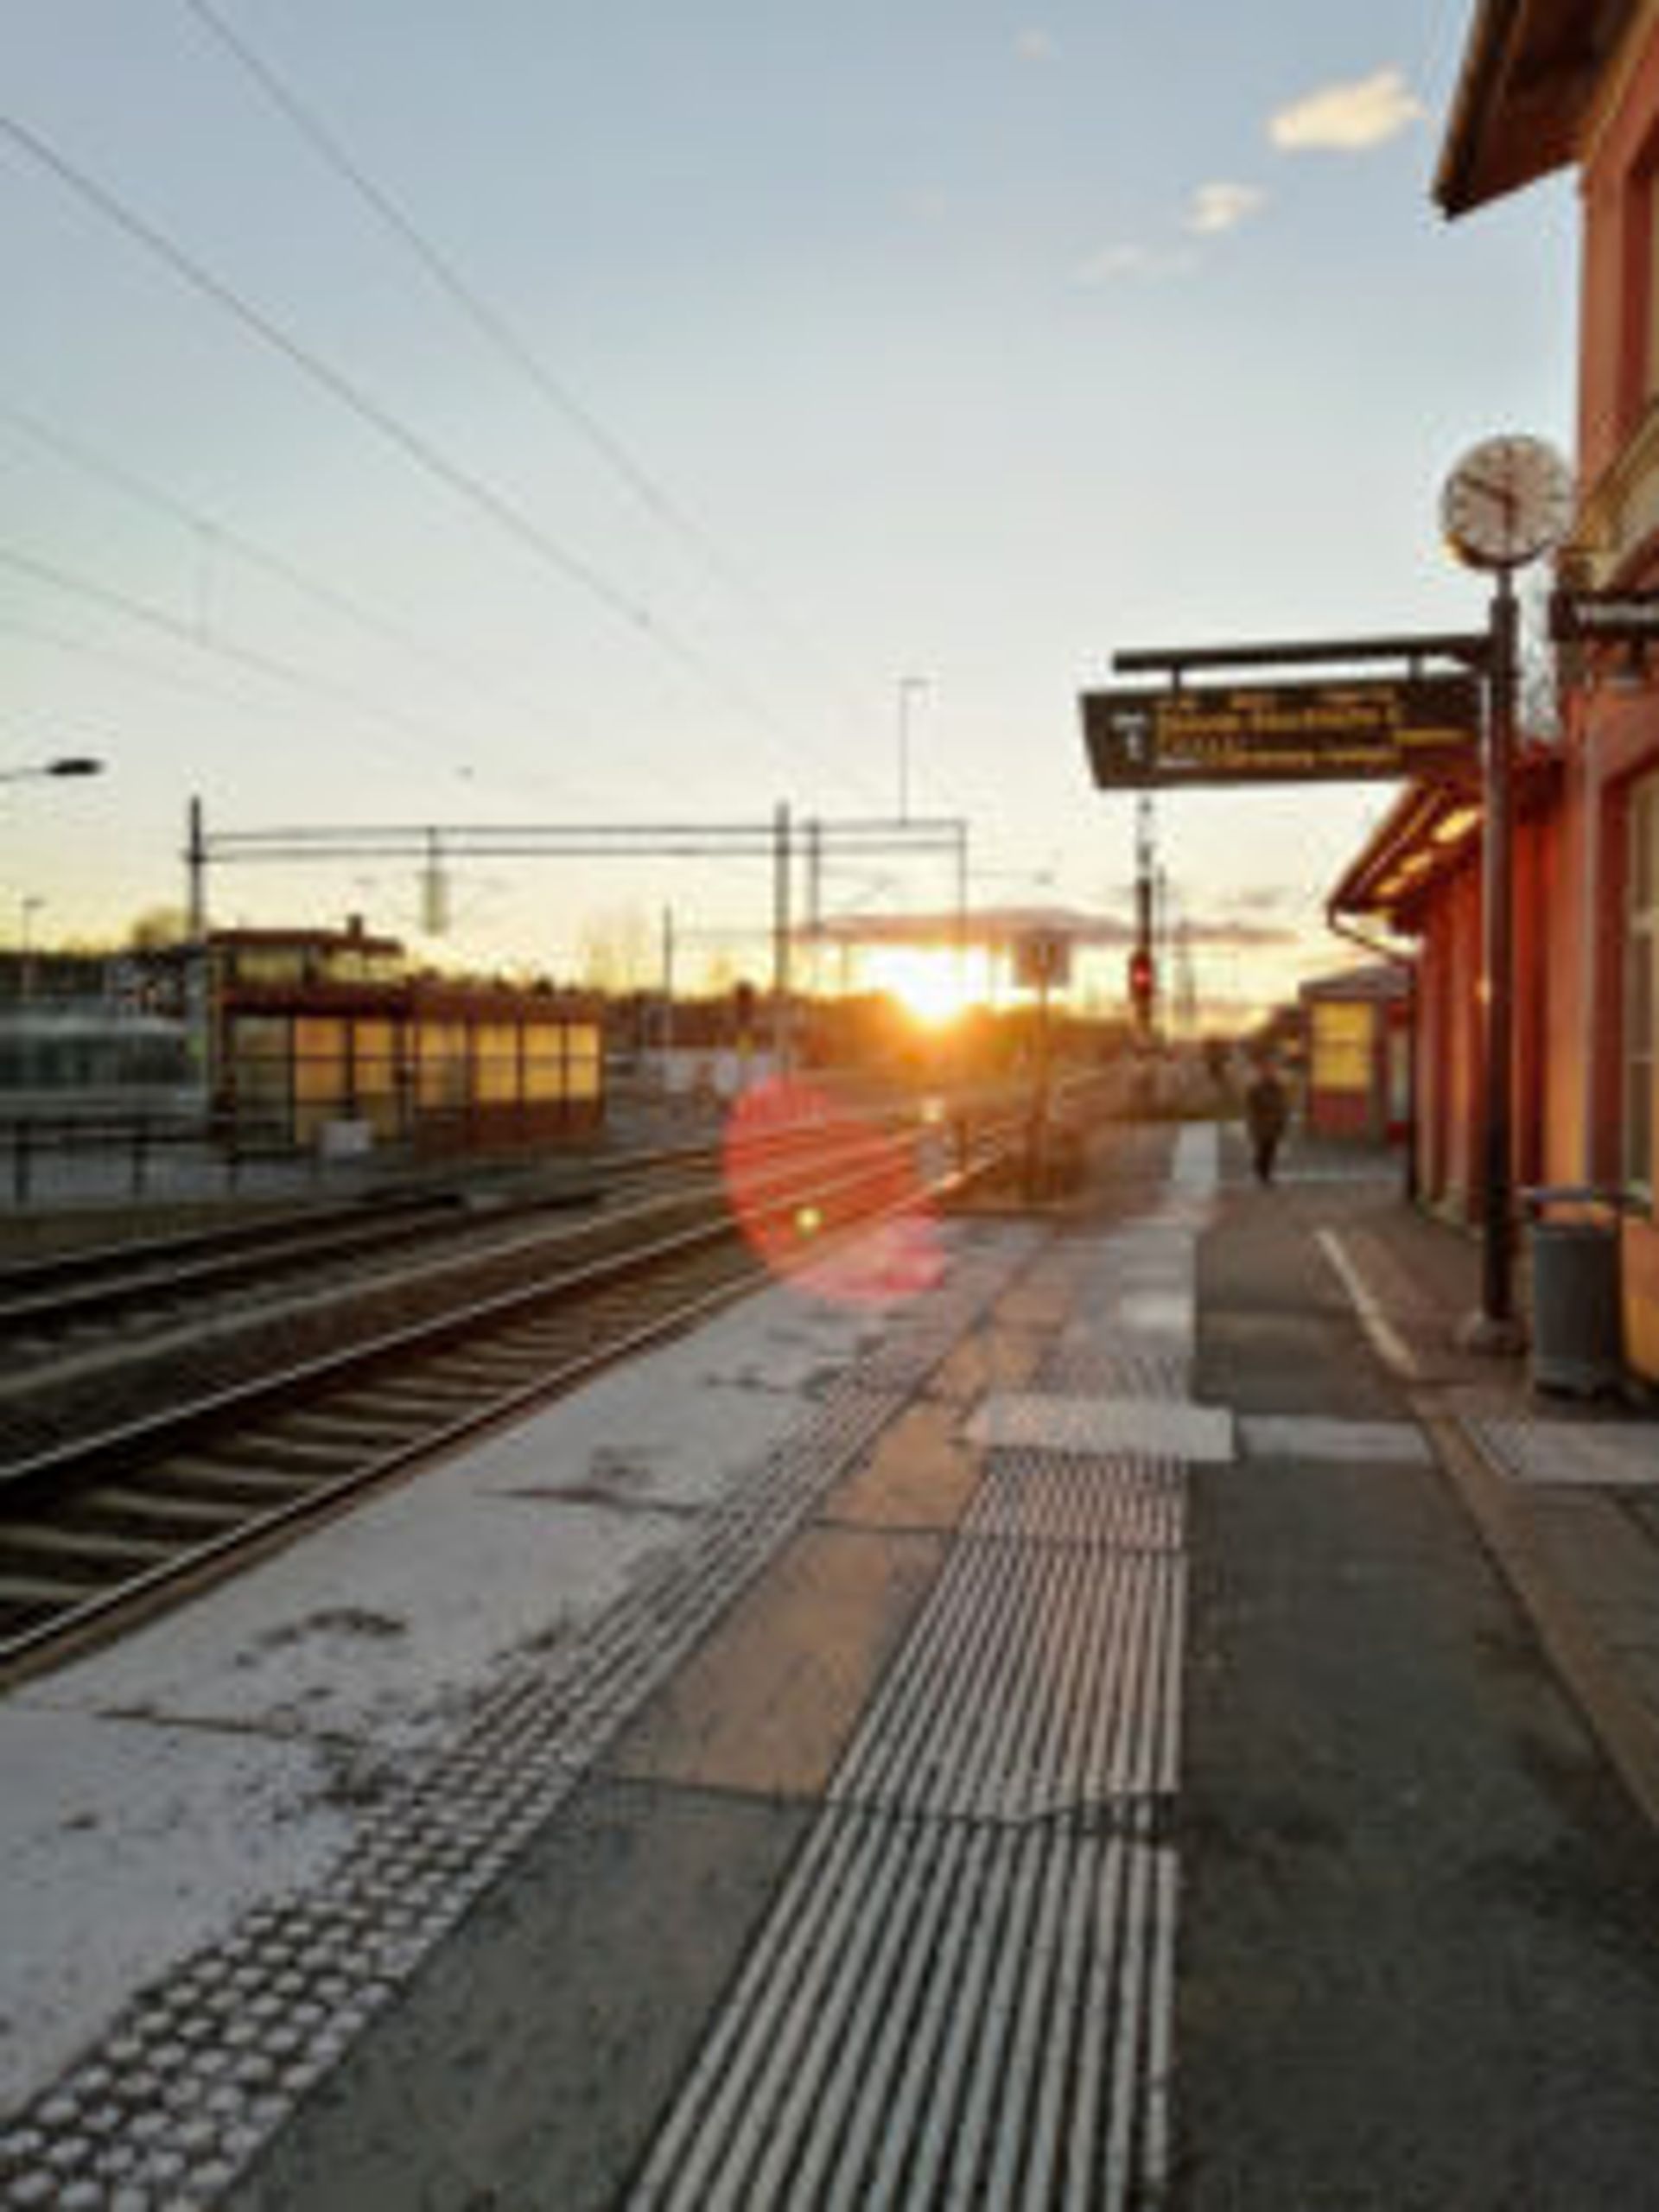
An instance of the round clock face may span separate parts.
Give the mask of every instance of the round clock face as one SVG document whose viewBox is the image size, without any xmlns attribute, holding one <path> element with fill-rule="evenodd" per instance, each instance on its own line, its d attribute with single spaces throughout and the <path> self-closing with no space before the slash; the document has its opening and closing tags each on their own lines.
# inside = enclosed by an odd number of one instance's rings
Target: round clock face
<svg viewBox="0 0 1659 2212">
<path fill-rule="evenodd" d="M 1561 456 L 1545 442 L 1530 436 L 1508 435 L 1486 440 L 1466 454 L 1450 475 L 1442 493 L 1441 519 L 1446 537 L 1459 557 L 1477 568 L 1505 569 L 1522 566 L 1565 538 L 1573 519 L 1574 492 L 1572 472 Z"/>
</svg>

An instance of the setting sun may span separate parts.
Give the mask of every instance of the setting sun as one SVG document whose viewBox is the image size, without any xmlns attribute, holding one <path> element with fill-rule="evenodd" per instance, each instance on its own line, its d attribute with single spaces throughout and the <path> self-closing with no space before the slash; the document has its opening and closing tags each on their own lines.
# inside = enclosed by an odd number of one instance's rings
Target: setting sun
<svg viewBox="0 0 1659 2212">
<path fill-rule="evenodd" d="M 896 998 L 914 1019 L 931 1027 L 948 1024 L 983 994 L 974 988 L 971 969 L 955 949 L 882 946 L 869 950 L 865 963 L 869 985 Z"/>
</svg>

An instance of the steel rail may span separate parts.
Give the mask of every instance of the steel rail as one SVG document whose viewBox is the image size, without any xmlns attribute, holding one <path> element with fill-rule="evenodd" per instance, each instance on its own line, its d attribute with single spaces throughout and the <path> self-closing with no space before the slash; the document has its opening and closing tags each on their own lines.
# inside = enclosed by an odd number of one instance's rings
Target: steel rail
<svg viewBox="0 0 1659 2212">
<path fill-rule="evenodd" d="M 285 1208 L 243 1222 L 152 1236 L 141 1236 L 56 1250 L 0 1264 L 0 1298 L 62 1282 L 72 1284 L 99 1271 L 144 1262 L 163 1265 L 231 1249 L 249 1249 L 260 1240 L 278 1243 L 304 1224 L 346 1223 L 372 1212 L 384 1217 L 396 1211 L 444 1209 L 459 1202 L 454 1194 L 447 1192 L 352 1198 L 341 1204 Z"/>
<path fill-rule="evenodd" d="M 608 1236 L 632 1222 L 697 1201 L 708 1192 L 698 1185 L 658 1191 L 622 1209 L 606 1210 L 604 1184 L 515 1197 L 488 1211 L 467 1206 L 464 1199 L 436 1201 L 414 1217 L 381 1224 L 368 1209 L 362 1217 L 308 1229 L 303 1217 L 288 1218 L 281 1236 L 261 1236 L 248 1249 L 230 1231 L 218 1253 L 176 1266 L 167 1274 L 168 1239 L 138 1248 L 140 1258 L 125 1274 L 110 1274 L 102 1262 L 89 1263 L 85 1284 L 76 1287 L 69 1265 L 62 1269 L 64 1287 L 0 1302 L 0 1333 L 60 1331 L 100 1319 L 118 1325 L 121 1317 L 238 1287 L 253 1287 L 318 1261 L 335 1260 L 347 1266 L 427 1236 L 471 1241 L 456 1250 L 411 1262 L 411 1278 L 466 1271 L 550 1246 Z M 711 1170 L 719 1163 L 718 1147 L 632 1156 L 626 1163 L 620 1185 L 657 1169 Z M 489 1243 L 490 1235 L 517 1219 L 586 1207 L 594 1211 L 578 1224 Z M 808 1141 L 797 1133 L 753 1147 L 756 1159 L 784 1164 Z M 122 1248 L 99 1248 L 112 1262 Z"/>
<path fill-rule="evenodd" d="M 263 1376 L 230 1385 L 183 1406 L 144 1416 L 17 1461 L 0 1464 L 0 1502 L 13 1494 L 14 1485 L 106 1452 L 118 1457 L 136 1446 L 149 1448 L 212 1421 L 257 1408 L 263 1397 L 351 1374 L 354 1366 L 442 1344 L 447 1334 L 464 1334 L 515 1317 L 538 1301 L 581 1295 L 625 1277 L 630 1268 L 654 1266 L 672 1254 L 737 1234 L 737 1225 L 722 1203 L 712 1222 L 702 1222 L 645 1245 L 632 1244 L 619 1254 L 602 1255 L 554 1275 L 512 1287 Z M 891 1171 L 898 1147 L 891 1144 L 880 1160 L 865 1160 L 843 1184 L 823 1187 L 781 1179 L 751 1194 L 751 1210 L 768 1218 L 784 1214 L 809 1194 L 825 1200 Z M 562 1238 L 529 1240 L 533 1244 L 575 1242 L 579 1236 L 632 1229 L 664 1213 L 698 1204 L 719 1193 L 690 1191 L 649 1200 Z M 462 1254 L 442 1257 L 427 1274 L 457 1273 L 524 1251 L 524 1243 L 488 1255 Z"/>
<path fill-rule="evenodd" d="M 365 1343 L 131 1423 L 0 1469 L 0 1499 L 8 1508 L 30 1492 L 88 1484 L 113 1465 L 130 1469 L 134 1455 L 156 1458 L 185 1442 L 199 1442 L 236 1421 L 278 1411 L 410 1355 L 428 1355 L 541 1309 L 568 1305 L 720 1244 L 741 1240 L 741 1224 L 727 1216 L 600 1261 L 540 1284 L 497 1294 L 460 1311 L 380 1335 Z M 321 1515 L 334 1505 L 535 1404 L 545 1402 L 601 1370 L 675 1333 L 774 1277 L 757 1261 L 732 1279 L 600 1345 L 588 1346 L 527 1382 L 518 1383 L 335 1476 L 325 1476 L 299 1496 L 251 1515 L 238 1525 L 92 1592 L 79 1602 L 0 1638 L 0 1669 L 7 1673 L 53 1647 L 80 1642 L 92 1629 Z M 947 1201 L 992 1171 L 1001 1156 L 994 1152 L 970 1169 L 952 1171 L 926 1187 L 823 1233 L 817 1249 L 827 1252 L 887 1218 L 914 1211 L 918 1197 Z M 887 1175 L 886 1160 L 832 1187 L 812 1190 L 818 1201 Z M 785 1215 L 812 1185 L 778 1193 L 762 1210 L 767 1217 Z"/>
<path fill-rule="evenodd" d="M 285 1212 L 278 1218 L 163 1237 L 115 1243 L 0 1269 L 0 1333 L 46 1326 L 54 1330 L 175 1295 L 229 1288 L 315 1259 L 365 1257 L 430 1232 L 463 1234 L 491 1219 L 478 1210 L 464 1184 L 440 1191 L 358 1201 L 346 1207 Z M 658 1173 L 718 1166 L 721 1147 L 716 1142 L 622 1153 L 607 1159 L 560 1162 L 586 1169 L 594 1180 L 505 1198 L 493 1219 L 563 1211 L 604 1202 L 607 1185 Z M 784 1129 L 756 1140 L 753 1152 L 768 1157 L 806 1148 L 823 1133 L 818 1124 Z M 677 1192 L 655 1202 L 672 1203 Z"/>
</svg>

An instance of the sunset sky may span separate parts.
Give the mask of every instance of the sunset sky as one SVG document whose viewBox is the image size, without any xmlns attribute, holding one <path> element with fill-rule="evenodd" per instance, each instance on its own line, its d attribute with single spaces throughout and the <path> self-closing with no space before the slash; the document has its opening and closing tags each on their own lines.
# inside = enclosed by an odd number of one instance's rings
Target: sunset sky
<svg viewBox="0 0 1659 2212">
<path fill-rule="evenodd" d="M 739 822 L 895 810 L 902 678 L 913 810 L 970 819 L 975 899 L 1125 912 L 1134 810 L 1089 784 L 1075 704 L 1122 645 L 1478 624 L 1482 590 L 1436 543 L 1439 483 L 1463 448 L 1497 429 L 1531 429 L 1572 448 L 1575 206 L 1560 181 L 1448 228 L 1427 194 L 1468 11 L 1447 0 L 1287 0 L 1270 10 L 1070 1 L 1027 12 L 969 0 L 589 7 L 540 0 L 13 0 L 0 14 L 0 239 L 10 296 L 0 332 L 0 767 L 90 751 L 109 764 L 100 780 L 10 783 L 0 796 L 0 938 L 92 936 L 182 896 L 179 849 L 192 793 L 221 831 L 296 825 Z M 670 905 L 683 943 L 754 967 L 771 889 L 754 862 L 454 863 L 450 935 L 424 938 L 412 862 L 216 870 L 214 919 L 329 921 L 351 910 L 444 957 L 574 969 L 594 935 L 651 939 Z M 1202 936 L 1271 924 L 1299 943 L 1200 953 L 1205 993 L 1257 1001 L 1347 957 L 1313 928 L 1324 893 L 1387 791 L 1184 796 L 1159 810 L 1173 903 Z M 942 862 L 831 870 L 830 912 L 940 906 L 951 889 Z"/>
</svg>

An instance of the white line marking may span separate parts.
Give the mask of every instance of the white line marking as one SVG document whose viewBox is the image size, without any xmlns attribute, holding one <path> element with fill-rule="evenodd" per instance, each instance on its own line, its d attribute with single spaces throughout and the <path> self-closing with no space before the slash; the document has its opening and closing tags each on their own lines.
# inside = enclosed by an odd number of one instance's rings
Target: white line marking
<svg viewBox="0 0 1659 2212">
<path fill-rule="evenodd" d="M 1342 1283 L 1370 1343 L 1385 1364 L 1406 1379 L 1421 1380 L 1421 1370 L 1415 1357 L 1389 1320 L 1367 1285 L 1352 1257 L 1337 1232 L 1323 1228 L 1316 1232 L 1317 1241 Z"/>
</svg>

